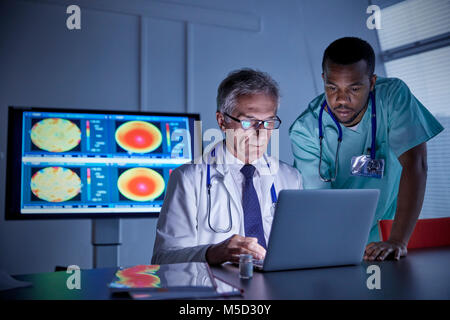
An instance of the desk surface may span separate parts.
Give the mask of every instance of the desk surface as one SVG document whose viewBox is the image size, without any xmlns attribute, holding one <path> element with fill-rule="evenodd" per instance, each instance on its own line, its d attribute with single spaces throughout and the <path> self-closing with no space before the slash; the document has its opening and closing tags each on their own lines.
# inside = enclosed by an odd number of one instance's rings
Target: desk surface
<svg viewBox="0 0 450 320">
<path fill-rule="evenodd" d="M 239 279 L 237 267 L 229 265 L 212 268 L 213 273 L 217 276 L 244 289 L 244 299 L 394 299 L 450 299 L 450 247 L 410 250 L 408 256 L 398 261 L 368 262 L 362 261 L 361 265 L 340 267 L 263 273 L 255 272 L 253 278 L 249 280 L 243 280 Z M 81 290 L 68 290 L 65 284 L 69 275 L 65 272 L 46 273 L 14 276 L 19 280 L 28 281 L 34 283 L 32 287 L 9 290 L 0 292 L 0 299 L 84 299 L 89 300 L 110 299 L 111 297 L 106 285 L 113 277 L 116 268 L 81 270 Z M 367 267 L 372 264 L 379 265 L 381 272 L 381 289 L 368 290 L 366 283 L 368 278 Z"/>
</svg>

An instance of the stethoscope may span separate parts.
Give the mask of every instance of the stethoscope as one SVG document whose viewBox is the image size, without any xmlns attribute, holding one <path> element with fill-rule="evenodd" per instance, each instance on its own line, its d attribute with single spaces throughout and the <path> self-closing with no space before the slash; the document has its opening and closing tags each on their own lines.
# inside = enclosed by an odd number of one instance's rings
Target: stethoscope
<svg viewBox="0 0 450 320">
<path fill-rule="evenodd" d="M 210 221 L 211 213 L 211 193 L 212 181 L 210 173 L 210 162 L 208 158 L 207 171 L 206 183 L 207 189 L 207 206 L 208 224 L 211 230 L 216 233 L 226 233 L 232 230 L 232 218 L 230 202 L 230 196 L 228 193 L 228 214 L 229 218 L 228 227 L 224 229 L 219 228 L 215 229 L 211 224 L 211 219 Z M 274 209 L 277 202 L 277 196 L 275 188 L 274 183 L 272 183 L 271 189 L 272 209 Z M 211 157 L 215 157 L 215 148 L 210 153 Z M 267 165 L 270 170 L 270 165 L 266 158 Z"/>
<path fill-rule="evenodd" d="M 342 141 L 342 129 L 340 124 L 330 110 L 329 114 L 336 125 L 338 129 L 338 142 L 336 151 L 335 162 L 335 168 L 334 177 L 324 178 L 321 173 L 322 153 L 322 142 L 323 138 L 322 119 L 324 110 L 327 105 L 326 98 L 321 106 L 318 119 L 319 127 L 319 139 L 320 145 L 319 164 L 319 168 L 318 168 L 320 179 L 325 182 L 334 182 L 337 176 L 338 166 L 338 160 L 340 145 Z M 376 149 L 375 145 L 376 141 L 376 109 L 374 93 L 370 92 L 369 97 L 372 103 L 371 122 L 372 139 L 371 143 L 371 147 L 370 151 L 371 159 L 375 159 L 376 153 Z"/>
</svg>

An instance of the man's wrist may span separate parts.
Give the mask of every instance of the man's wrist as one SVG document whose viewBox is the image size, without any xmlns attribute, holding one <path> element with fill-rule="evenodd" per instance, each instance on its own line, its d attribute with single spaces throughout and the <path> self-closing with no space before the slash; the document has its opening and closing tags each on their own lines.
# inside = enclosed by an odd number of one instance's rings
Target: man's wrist
<svg viewBox="0 0 450 320">
<path fill-rule="evenodd" d="M 214 259 L 210 256 L 213 255 L 213 252 L 210 251 L 213 250 L 214 245 L 212 244 L 208 246 L 205 253 L 205 258 L 208 264 L 215 264 Z"/>
<path fill-rule="evenodd" d="M 395 238 L 389 238 L 387 241 L 387 242 L 397 245 L 406 247 L 407 245 L 407 241 L 400 240 Z"/>
</svg>

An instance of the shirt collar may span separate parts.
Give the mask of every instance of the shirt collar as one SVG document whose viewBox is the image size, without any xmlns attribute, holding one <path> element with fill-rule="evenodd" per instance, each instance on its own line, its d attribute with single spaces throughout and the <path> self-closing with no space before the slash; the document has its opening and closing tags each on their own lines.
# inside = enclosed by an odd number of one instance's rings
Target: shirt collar
<svg viewBox="0 0 450 320">
<path fill-rule="evenodd" d="M 220 143 L 219 143 L 215 146 L 217 155 L 221 158 L 223 162 L 222 163 L 224 167 L 233 169 L 235 168 L 239 170 L 246 164 L 241 160 L 236 157 L 227 149 L 225 144 L 225 140 Z M 262 165 L 263 166 L 267 166 L 266 161 L 263 154 L 263 156 L 253 161 L 251 164 L 255 166 L 256 170 L 259 171 Z"/>
<path fill-rule="evenodd" d="M 232 153 L 228 151 L 225 145 L 225 139 L 216 144 L 213 148 L 215 151 L 215 157 L 210 157 L 211 151 L 210 151 L 205 164 L 213 164 L 218 172 L 223 175 L 228 171 L 228 168 L 237 168 L 239 171 L 245 163 L 238 159 L 232 154 Z M 274 159 L 266 154 L 263 155 L 263 156 L 257 159 L 252 163 L 255 167 L 258 174 L 263 175 L 270 175 L 278 170 L 278 161 L 274 161 Z M 269 163 L 270 167 L 267 167 Z"/>
</svg>

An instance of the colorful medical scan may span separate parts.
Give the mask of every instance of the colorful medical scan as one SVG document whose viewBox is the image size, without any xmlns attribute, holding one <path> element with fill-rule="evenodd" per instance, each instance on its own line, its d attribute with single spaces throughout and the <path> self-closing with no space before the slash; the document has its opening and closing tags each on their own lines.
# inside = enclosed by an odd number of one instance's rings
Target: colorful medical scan
<svg viewBox="0 0 450 320">
<path fill-rule="evenodd" d="M 157 274 L 158 270 L 160 270 L 160 265 L 138 265 L 132 267 L 118 270 L 115 275 L 117 280 L 110 284 L 110 287 L 119 288 L 161 288 L 161 282 L 160 278 Z"/>
<path fill-rule="evenodd" d="M 21 214 L 81 213 L 158 213 L 162 205 L 168 180 L 172 171 L 177 167 L 192 160 L 190 132 L 191 120 L 186 116 L 106 114 L 75 112 L 32 112 L 24 111 L 22 117 Z"/>
<path fill-rule="evenodd" d="M 58 118 L 46 118 L 34 124 L 31 130 L 30 135 L 32 141 L 35 146 L 43 150 L 51 152 L 63 152 L 71 150 L 80 144 L 81 138 L 81 132 L 78 126 L 70 120 Z"/>
<path fill-rule="evenodd" d="M 120 175 L 117 183 L 120 193 L 128 199 L 136 201 L 151 201 L 159 197 L 163 192 L 165 188 L 165 182 L 161 174 L 154 170 L 147 168 L 132 168 L 125 171 Z"/>
<path fill-rule="evenodd" d="M 62 167 L 46 167 L 33 174 L 31 178 L 31 191 L 39 199 L 50 202 L 63 202 L 72 199 L 80 193 L 81 187 L 81 180 L 78 174 L 70 169 Z"/>
<path fill-rule="evenodd" d="M 148 153 L 153 151 L 161 145 L 162 141 L 162 135 L 160 130 L 158 127 L 151 123 L 143 121 L 128 121 L 119 126 L 115 133 L 115 139 L 118 145 L 123 149 L 129 152 L 140 153 Z"/>
<path fill-rule="evenodd" d="M 184 288 L 184 290 L 189 288 L 199 291 L 211 290 L 215 291 L 216 286 L 215 281 L 207 263 L 201 262 L 191 262 L 187 263 L 180 263 L 156 265 L 139 265 L 127 268 L 121 268 L 116 272 L 114 277 L 108 287 L 114 291 L 129 291 L 126 289 L 151 289 L 161 292 L 159 289 L 169 290 L 177 288 L 178 289 Z"/>
</svg>

